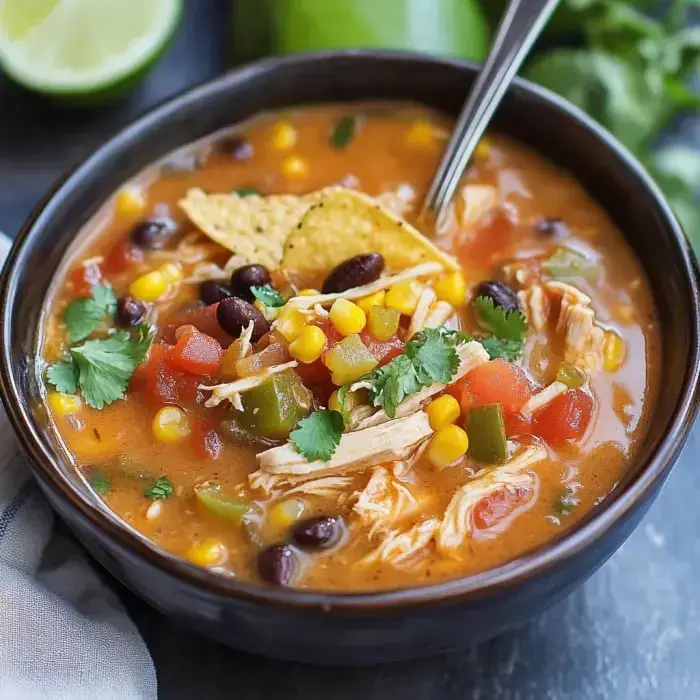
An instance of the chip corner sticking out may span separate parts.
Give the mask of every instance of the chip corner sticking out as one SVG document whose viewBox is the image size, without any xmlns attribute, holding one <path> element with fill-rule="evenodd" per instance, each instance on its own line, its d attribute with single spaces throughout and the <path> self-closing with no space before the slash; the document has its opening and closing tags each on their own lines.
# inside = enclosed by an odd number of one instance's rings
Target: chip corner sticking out
<svg viewBox="0 0 700 700">
<path fill-rule="evenodd" d="M 189 189 L 185 197 L 179 200 L 178 204 L 194 224 L 212 240 L 232 252 L 240 255 L 250 262 L 262 264 L 271 269 L 278 268 L 283 255 L 285 241 L 309 207 L 320 198 L 320 192 L 304 196 L 286 195 L 261 196 L 257 195 L 240 196 L 236 194 L 207 194 L 200 189 Z"/>
<path fill-rule="evenodd" d="M 460 267 L 455 259 L 439 249 L 411 225 L 380 205 L 371 197 L 349 189 L 337 188 L 326 192 L 323 197 L 306 211 L 298 225 L 287 239 L 282 260 L 282 266 L 289 269 L 328 269 L 353 256 L 376 251 L 383 256 L 389 270 L 400 270 L 430 261 L 438 261 L 448 270 L 456 270 Z"/>
</svg>

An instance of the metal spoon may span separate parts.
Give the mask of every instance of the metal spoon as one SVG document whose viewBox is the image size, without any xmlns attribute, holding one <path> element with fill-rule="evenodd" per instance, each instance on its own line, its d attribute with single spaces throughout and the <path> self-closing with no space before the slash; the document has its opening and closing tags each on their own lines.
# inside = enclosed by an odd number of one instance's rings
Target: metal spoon
<svg viewBox="0 0 700 700">
<path fill-rule="evenodd" d="M 453 196 L 469 160 L 513 78 L 560 0 L 511 0 L 496 33 L 488 58 L 472 89 L 456 123 L 453 133 L 428 191 L 423 207 L 424 211 L 431 212 L 438 221 Z"/>
</svg>

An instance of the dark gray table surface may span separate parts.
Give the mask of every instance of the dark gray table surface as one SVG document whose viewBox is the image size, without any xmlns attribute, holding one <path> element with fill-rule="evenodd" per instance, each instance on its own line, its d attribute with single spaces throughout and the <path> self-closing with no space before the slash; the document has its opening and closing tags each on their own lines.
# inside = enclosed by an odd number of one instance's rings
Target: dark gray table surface
<svg viewBox="0 0 700 700">
<path fill-rule="evenodd" d="M 542 699 L 693 700 L 700 698 L 700 508 L 696 502 L 700 489 L 700 429 L 698 425 L 664 491 L 634 535 L 605 566 L 569 598 L 523 628 L 465 652 L 422 661 L 363 669 L 326 669 L 269 660 L 236 653 L 179 628 L 123 590 L 121 595 L 150 647 L 158 671 L 161 699 L 168 700 L 195 698 L 252 700 L 325 698 L 460 699 L 538 700 Z M 224 37 L 220 28 L 230 0 L 200 0 L 188 3 L 182 27 L 171 49 L 141 87 L 125 103 L 85 112 L 54 106 L 22 91 L 0 77 L 0 229 L 14 236 L 25 217 L 54 179 L 145 108 L 194 83 L 216 75 L 226 68 Z M 700 142 L 700 120 L 685 120 L 671 137 Z"/>
</svg>

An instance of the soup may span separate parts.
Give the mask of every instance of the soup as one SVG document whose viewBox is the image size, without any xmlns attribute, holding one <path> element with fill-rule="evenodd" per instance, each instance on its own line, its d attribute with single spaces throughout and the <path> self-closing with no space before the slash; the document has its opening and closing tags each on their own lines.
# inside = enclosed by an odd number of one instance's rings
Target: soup
<svg viewBox="0 0 700 700">
<path fill-rule="evenodd" d="M 120 189 L 88 225 L 84 244 L 68 263 L 46 314 L 41 352 L 46 410 L 79 474 L 120 517 L 163 548 L 225 576 L 304 589 L 359 591 L 415 586 L 479 572 L 506 562 L 558 536 L 610 493 L 628 468 L 650 419 L 659 371 L 660 343 L 650 289 L 637 259 L 607 216 L 570 176 L 528 149 L 495 133 L 482 141 L 448 212 L 436 223 L 419 216 L 420 204 L 449 134 L 450 122 L 437 113 L 409 104 L 371 103 L 306 107 L 265 115 L 175 153 Z"/>
</svg>

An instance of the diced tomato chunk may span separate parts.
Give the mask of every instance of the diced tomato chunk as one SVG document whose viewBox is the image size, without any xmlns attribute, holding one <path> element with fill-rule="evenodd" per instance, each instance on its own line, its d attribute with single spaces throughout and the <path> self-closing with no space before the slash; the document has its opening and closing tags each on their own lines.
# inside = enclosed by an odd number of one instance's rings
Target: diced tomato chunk
<svg viewBox="0 0 700 700">
<path fill-rule="evenodd" d="M 218 304 L 213 304 L 185 312 L 175 314 L 167 325 L 163 327 L 159 334 L 159 340 L 168 343 L 174 344 L 177 340 L 175 333 L 178 328 L 185 325 L 191 325 L 195 327 L 203 333 L 216 339 L 223 348 L 227 348 L 231 343 L 233 339 L 222 329 L 217 320 L 216 315 L 216 311 Z"/>
<path fill-rule="evenodd" d="M 173 347 L 163 343 L 156 343 L 151 347 L 149 358 L 136 371 L 132 377 L 130 387 L 135 391 L 143 391 L 155 404 L 160 405 L 164 403 L 189 404 L 194 403 L 197 395 L 197 386 L 201 381 L 201 377 L 184 371 L 173 365 L 169 360 Z"/>
<path fill-rule="evenodd" d="M 387 364 L 390 360 L 404 352 L 405 344 L 396 334 L 387 341 L 379 341 L 372 337 L 366 329 L 360 335 L 363 344 L 367 347 L 378 362 L 378 367 Z"/>
<path fill-rule="evenodd" d="M 508 486 L 504 487 L 485 496 L 477 503 L 473 510 L 472 517 L 474 525 L 477 529 L 485 530 L 493 527 L 512 514 L 515 509 L 528 501 L 533 493 L 529 488 L 522 486 Z"/>
<path fill-rule="evenodd" d="M 555 398 L 549 403 L 533 415 L 533 432 L 541 437 L 552 446 L 562 445 L 567 441 L 580 439 L 584 434 L 590 422 L 594 407 L 594 400 L 589 394 L 580 389 L 570 389 Z"/>
<path fill-rule="evenodd" d="M 126 271 L 130 266 L 142 262 L 144 258 L 144 251 L 128 239 L 123 239 L 114 245 L 107 255 L 104 262 L 104 271 L 107 276 L 117 275 Z"/>
<path fill-rule="evenodd" d="M 168 362 L 178 368 L 193 374 L 204 376 L 217 374 L 221 365 L 222 347 L 216 339 L 191 327 L 189 331 L 182 334 L 179 338 L 176 345 L 170 352 Z"/>
<path fill-rule="evenodd" d="M 78 265 L 71 273 L 69 278 L 73 286 L 73 291 L 77 297 L 89 297 L 92 292 L 92 287 L 100 283 L 103 278 L 102 270 L 99 264 L 93 263 L 86 265 Z"/>
<path fill-rule="evenodd" d="M 193 425 L 193 429 L 191 434 L 195 451 L 200 458 L 210 460 L 215 460 L 219 458 L 223 449 L 223 442 L 214 425 L 204 420 L 196 420 Z"/>
<path fill-rule="evenodd" d="M 531 434 L 532 430 L 531 418 L 518 412 L 519 413 L 504 413 L 504 420 L 507 437 L 520 436 Z"/>
<path fill-rule="evenodd" d="M 501 405 L 505 415 L 519 413 L 533 393 L 533 387 L 523 368 L 501 359 L 497 359 L 483 364 L 472 370 L 460 380 L 451 386 L 449 391 L 459 400 L 463 413 L 474 407 L 496 403 Z"/>
</svg>

